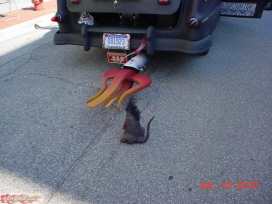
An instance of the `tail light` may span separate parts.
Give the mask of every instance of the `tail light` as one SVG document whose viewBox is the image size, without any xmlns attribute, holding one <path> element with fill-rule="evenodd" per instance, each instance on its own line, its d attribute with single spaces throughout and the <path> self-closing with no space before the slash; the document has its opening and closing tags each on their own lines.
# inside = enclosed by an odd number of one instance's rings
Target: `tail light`
<svg viewBox="0 0 272 204">
<path fill-rule="evenodd" d="M 158 4 L 165 5 L 166 5 L 170 4 L 171 0 L 158 0 Z"/>
<path fill-rule="evenodd" d="M 75 4 L 79 4 L 81 0 L 71 0 L 71 2 Z"/>
<path fill-rule="evenodd" d="M 59 22 L 57 23 L 61 22 L 61 15 L 57 14 L 51 18 L 51 21 L 54 22 Z"/>
</svg>

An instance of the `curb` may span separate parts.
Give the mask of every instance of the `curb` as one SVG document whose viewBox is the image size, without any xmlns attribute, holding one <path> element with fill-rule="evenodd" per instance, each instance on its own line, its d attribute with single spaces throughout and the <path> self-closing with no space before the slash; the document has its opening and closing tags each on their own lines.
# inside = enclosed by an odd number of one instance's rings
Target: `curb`
<svg viewBox="0 0 272 204">
<path fill-rule="evenodd" d="M 54 12 L 35 19 L 24 22 L 17 25 L 12 26 L 4 29 L 0 30 L 0 41 L 6 41 L 19 35 L 22 35 L 31 31 L 36 30 L 34 26 L 34 24 L 37 24 L 41 26 L 49 26 L 56 27 L 59 25 L 56 23 L 51 21 L 51 16 L 52 18 L 55 14 L 55 12 Z"/>
</svg>

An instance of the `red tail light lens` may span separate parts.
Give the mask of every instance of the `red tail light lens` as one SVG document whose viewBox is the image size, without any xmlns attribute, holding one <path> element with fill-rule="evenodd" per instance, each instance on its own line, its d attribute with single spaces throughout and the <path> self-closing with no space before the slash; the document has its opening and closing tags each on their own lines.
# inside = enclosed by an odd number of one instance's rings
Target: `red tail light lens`
<svg viewBox="0 0 272 204">
<path fill-rule="evenodd" d="M 71 2 L 75 4 L 79 4 L 81 0 L 71 0 Z"/>
<path fill-rule="evenodd" d="M 165 5 L 166 5 L 170 4 L 171 0 L 158 0 L 158 4 Z"/>
<path fill-rule="evenodd" d="M 61 22 L 61 16 L 57 14 L 55 16 L 51 18 L 51 21 L 54 22 Z"/>
</svg>

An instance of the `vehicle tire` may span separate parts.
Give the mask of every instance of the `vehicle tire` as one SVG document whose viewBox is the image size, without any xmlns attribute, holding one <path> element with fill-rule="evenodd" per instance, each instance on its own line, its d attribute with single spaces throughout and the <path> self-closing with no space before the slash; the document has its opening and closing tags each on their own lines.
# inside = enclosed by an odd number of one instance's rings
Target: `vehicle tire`
<svg viewBox="0 0 272 204">
<path fill-rule="evenodd" d="M 201 53 L 199 54 L 203 56 L 204 56 L 208 54 L 209 53 L 209 49 Z"/>
</svg>

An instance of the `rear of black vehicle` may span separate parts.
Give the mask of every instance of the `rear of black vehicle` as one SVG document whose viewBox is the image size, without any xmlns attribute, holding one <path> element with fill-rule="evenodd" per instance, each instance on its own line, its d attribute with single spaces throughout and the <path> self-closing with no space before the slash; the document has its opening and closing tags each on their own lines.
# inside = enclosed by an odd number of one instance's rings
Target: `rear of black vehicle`
<svg viewBox="0 0 272 204">
<path fill-rule="evenodd" d="M 58 9 L 55 18 L 59 24 L 59 30 L 54 37 L 54 43 L 58 45 L 65 44 L 71 44 L 83 46 L 86 52 L 92 47 L 102 47 L 106 49 L 110 49 L 114 48 L 127 50 L 130 49 L 136 50 L 140 45 L 145 36 L 146 42 L 145 50 L 148 55 L 153 55 L 155 51 L 173 51 L 191 54 L 200 54 L 207 53 L 211 45 L 211 36 L 219 21 L 220 15 L 244 17 L 255 17 L 260 18 L 265 5 L 271 0 L 252 0 L 248 1 L 227 0 L 223 1 L 219 0 L 57 0 L 57 5 Z"/>
<path fill-rule="evenodd" d="M 141 44 L 142 38 L 146 37 L 146 44 L 145 48 L 147 55 L 152 55 L 156 51 L 174 51 L 192 54 L 204 53 L 208 51 L 211 45 L 211 35 L 219 21 L 221 1 L 217 0 L 58 0 L 57 5 L 58 9 L 56 14 L 59 18 L 59 31 L 55 34 L 54 41 L 55 44 L 67 44 L 82 45 L 87 52 L 92 47 L 98 47 L 111 48 L 112 44 L 108 45 L 106 40 L 117 43 L 116 38 L 125 34 L 129 35 L 129 49 L 137 49 Z M 89 23 L 79 22 L 85 17 L 89 19 Z"/>
</svg>

